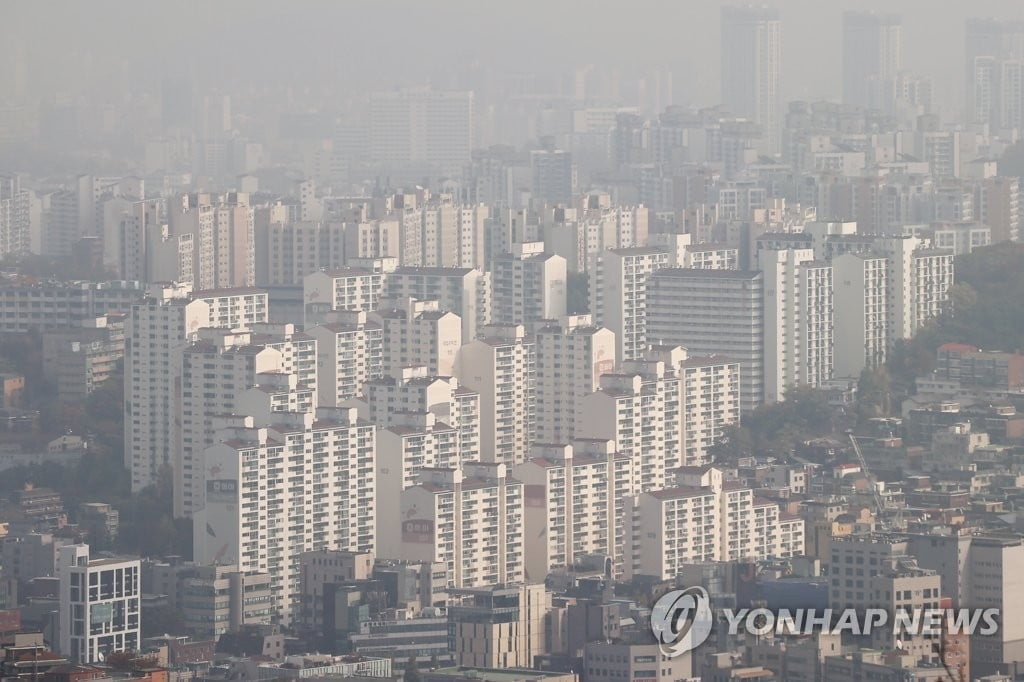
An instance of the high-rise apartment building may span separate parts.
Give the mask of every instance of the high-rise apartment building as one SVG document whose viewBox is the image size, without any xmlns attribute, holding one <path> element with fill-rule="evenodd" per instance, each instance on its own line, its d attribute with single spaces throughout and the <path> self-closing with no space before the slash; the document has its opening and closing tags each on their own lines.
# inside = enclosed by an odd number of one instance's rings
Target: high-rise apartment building
<svg viewBox="0 0 1024 682">
<path fill-rule="evenodd" d="M 427 168 L 444 175 L 459 175 L 471 158 L 474 123 L 474 99 L 472 91 L 433 91 L 429 89 L 406 89 L 397 91 L 373 93 L 370 98 L 370 156 L 376 162 L 396 169 Z"/>
<path fill-rule="evenodd" d="M 688 357 L 677 366 L 677 376 L 681 383 L 682 448 L 681 461 L 684 466 L 698 466 L 710 463 L 710 447 L 722 438 L 726 426 L 738 424 L 740 420 L 741 398 L 741 367 L 739 362 L 723 356 L 713 355 L 700 357 Z"/>
<path fill-rule="evenodd" d="M 173 280 L 180 274 L 189 276 L 186 281 L 192 281 L 191 266 L 187 263 L 182 265 L 180 252 L 166 247 L 160 248 L 157 244 L 163 245 L 166 227 L 161 219 L 159 200 L 132 200 L 125 198 L 112 198 L 103 203 L 102 241 L 104 250 L 103 258 L 104 266 L 124 279 L 143 281 L 155 281 L 161 275 Z"/>
<path fill-rule="evenodd" d="M 778 11 L 765 7 L 743 6 L 725 6 L 721 14 L 721 99 L 724 106 L 734 115 L 748 118 L 761 127 L 764 150 L 771 153 L 779 151 L 782 122 L 780 79 L 782 55 L 782 40 L 781 21 Z"/>
<path fill-rule="evenodd" d="M 627 500 L 626 512 L 632 523 L 632 554 L 626 565 L 626 577 L 649 575 L 667 579 L 677 576 L 684 564 L 712 561 L 731 561 L 802 555 L 804 548 L 803 519 L 780 513 L 778 504 L 755 497 L 754 490 L 737 481 L 725 481 L 721 470 L 706 466 L 680 468 L 674 487 L 650 490 Z"/>
<path fill-rule="evenodd" d="M 649 333 L 647 322 L 650 308 L 647 293 L 650 279 L 653 273 L 668 264 L 668 251 L 659 248 L 645 247 L 635 247 L 623 249 L 612 249 L 599 253 L 590 274 L 590 310 L 596 324 L 609 329 L 615 334 L 618 343 L 617 358 L 621 361 L 641 358 L 649 343 L 661 343 L 662 339 Z"/>
<path fill-rule="evenodd" d="M 693 356 L 721 354 L 741 363 L 741 405 L 744 412 L 755 408 L 764 401 L 764 322 L 763 306 L 764 274 L 753 271 L 669 268 L 660 270 L 651 277 L 648 287 L 648 336 L 659 343 L 684 346 Z"/>
<path fill-rule="evenodd" d="M 847 253 L 833 258 L 834 340 L 834 375 L 838 377 L 858 377 L 865 367 L 873 369 L 884 363 L 890 344 L 888 264 L 883 256 L 857 253 Z"/>
<path fill-rule="evenodd" d="M 270 407 L 253 410 L 262 414 L 241 418 L 217 435 L 217 443 L 203 452 L 207 472 L 203 507 L 194 517 L 194 550 L 197 563 L 236 563 L 240 571 L 269 573 L 275 607 L 281 623 L 288 623 L 299 614 L 301 591 L 300 555 L 304 552 L 326 548 L 372 552 L 376 550 L 376 443 L 374 426 L 358 419 L 356 408 L 320 408 L 313 411 L 275 411 L 270 425 Z"/>
<path fill-rule="evenodd" d="M 1002 21 L 992 18 L 973 18 L 966 21 L 965 29 L 966 82 L 967 120 L 973 123 L 988 124 L 994 129 L 1009 128 L 1021 125 L 1021 61 L 1024 57 L 1024 21 Z"/>
<path fill-rule="evenodd" d="M 384 273 L 361 268 L 350 267 L 328 272 L 318 271 L 307 275 L 303 281 L 303 296 L 306 325 L 320 324 L 328 319 L 328 312 L 338 310 L 361 310 L 368 313 L 377 310 L 381 301 L 384 285 Z"/>
<path fill-rule="evenodd" d="M 125 371 L 125 450 L 126 466 L 132 474 L 132 489 L 137 491 L 156 482 L 162 468 L 174 466 L 179 446 L 182 399 L 182 353 L 190 341 L 198 337 L 200 328 L 213 327 L 240 329 L 267 320 L 268 308 L 267 293 L 253 289 L 209 291 L 192 294 L 190 284 L 170 286 L 153 285 L 146 299 L 132 307 L 127 333 Z"/>
<path fill-rule="evenodd" d="M 304 277 L 321 269 L 332 270 L 344 267 L 346 254 L 345 241 L 347 225 L 343 223 L 310 222 L 268 221 L 266 215 L 277 207 L 255 209 L 255 278 L 258 285 L 263 286 L 297 284 L 302 282 Z"/>
<path fill-rule="evenodd" d="M 383 331 L 378 322 L 368 320 L 366 312 L 345 310 L 332 313 L 337 321 L 307 328 L 304 332 L 316 342 L 316 381 L 318 392 L 318 405 L 330 407 L 340 406 L 346 401 L 361 395 L 366 382 L 382 377 L 384 372 L 384 350 Z"/>
<path fill-rule="evenodd" d="M 649 231 L 649 211 L 644 205 L 624 206 L 612 206 L 610 196 L 604 193 L 591 193 L 583 197 L 576 208 L 562 207 L 547 207 L 542 219 L 543 240 L 548 249 L 566 259 L 569 272 L 577 273 L 587 271 L 598 254 L 606 249 L 627 248 L 651 245 Z"/>
<path fill-rule="evenodd" d="M 255 283 L 254 212 L 246 193 L 233 192 L 219 197 L 203 194 L 183 195 L 168 203 L 168 232 L 170 236 L 183 237 L 191 234 L 193 283 L 197 290 L 206 289 L 251 286 Z M 182 279 L 181 275 L 172 277 L 176 281 Z"/>
<path fill-rule="evenodd" d="M 490 325 L 483 327 L 481 337 L 460 349 L 456 374 L 460 383 L 480 394 L 481 460 L 513 466 L 525 460 L 536 435 L 536 343 L 528 338 L 522 325 Z"/>
<path fill-rule="evenodd" d="M 18 176 L 0 175 L 0 258 L 16 257 L 29 253 L 32 247 L 33 225 L 38 227 L 39 217 L 38 203 L 31 191 L 22 188 Z"/>
<path fill-rule="evenodd" d="M 420 300 L 436 300 L 442 310 L 448 310 L 459 316 L 462 321 L 463 343 L 467 343 L 476 338 L 479 327 L 490 322 L 491 308 L 491 275 L 476 268 L 456 267 L 435 268 L 415 267 L 399 267 L 387 274 L 385 285 L 387 297 L 394 300 L 409 298 Z"/>
<path fill-rule="evenodd" d="M 418 483 L 402 491 L 399 503 L 399 524 L 380 527 L 380 556 L 415 561 L 429 561 L 444 564 L 447 570 L 449 587 L 480 587 L 525 582 L 524 555 L 523 484 L 507 475 L 505 464 L 464 462 L 460 469 L 421 469 Z"/>
<path fill-rule="evenodd" d="M 685 359 L 685 352 L 677 347 L 669 352 L 669 357 L 623 362 L 619 371 L 606 373 L 600 377 L 600 389 L 582 399 L 575 432 L 577 437 L 613 440 L 620 452 L 631 457 L 634 463 L 634 496 L 642 491 L 664 488 L 666 479 L 666 471 L 681 465 L 682 418 L 680 412 L 680 391 L 675 372 L 677 363 Z"/>
<path fill-rule="evenodd" d="M 954 265 L 952 252 L 924 248 L 921 240 L 915 237 L 888 237 L 876 239 L 873 248 L 887 258 L 888 268 L 887 278 L 890 289 L 889 304 L 890 344 L 895 340 L 912 338 L 926 322 L 941 313 L 948 298 L 948 292 L 953 283 Z"/>
<path fill-rule="evenodd" d="M 602 375 L 599 389 L 582 400 L 577 415 L 576 437 L 614 439 L 619 451 L 634 458 L 636 488 L 634 493 L 665 487 L 669 472 L 679 467 L 700 465 L 706 463 L 709 447 L 722 435 L 724 427 L 738 423 L 741 399 L 740 367 L 739 362 L 718 356 L 689 358 L 685 349 L 680 347 L 656 346 L 649 349 L 645 359 L 622 363 L 620 370 Z"/>
<path fill-rule="evenodd" d="M 567 267 L 565 258 L 546 251 L 544 242 L 514 243 L 511 252 L 493 259 L 491 263 L 492 289 L 492 303 L 491 324 L 520 325 L 530 326 L 542 320 L 559 319 L 567 313 Z"/>
<path fill-rule="evenodd" d="M 206 470 L 203 454 L 206 448 L 212 445 L 220 420 L 239 413 L 241 397 L 250 389 L 266 382 L 259 379 L 262 374 L 290 375 L 296 379 L 292 387 L 297 398 L 297 409 L 308 411 L 316 406 L 316 342 L 304 335 L 296 334 L 289 324 L 282 334 L 256 334 L 221 328 L 200 330 L 198 339 L 182 351 L 181 388 L 180 446 L 174 464 L 174 514 L 179 517 L 192 517 L 202 504 Z"/>
<path fill-rule="evenodd" d="M 764 401 L 770 403 L 783 400 L 787 389 L 797 386 L 817 387 L 833 376 L 833 278 L 831 265 L 814 259 L 814 252 L 808 248 L 760 252 L 760 263 L 764 276 Z"/>
<path fill-rule="evenodd" d="M 465 268 L 482 267 L 484 259 L 484 229 L 490 210 L 484 205 L 459 205 L 450 194 L 442 194 L 424 203 L 419 209 L 421 220 L 419 241 L 422 247 L 422 265 L 426 267 L 460 267 Z"/>
<path fill-rule="evenodd" d="M 896 89 L 897 75 L 902 67 L 902 18 L 896 15 L 866 12 L 848 11 L 843 14 L 843 102 L 849 105 L 886 112 L 892 112 L 896 102 Z"/>
<path fill-rule="evenodd" d="M 583 398 L 598 388 L 600 375 L 614 370 L 616 363 L 616 347 L 614 334 L 610 330 L 592 325 L 590 315 L 567 316 L 538 328 L 535 336 L 537 348 L 536 375 L 537 443 L 565 444 L 572 440 L 580 406 Z"/>
<path fill-rule="evenodd" d="M 479 393 L 465 386 L 461 386 L 455 377 L 442 377 L 429 375 L 425 367 L 404 367 L 399 376 L 384 376 L 366 383 L 364 392 L 368 421 L 382 428 L 387 428 L 405 419 L 403 415 L 430 412 L 441 422 L 457 429 L 459 439 L 458 448 L 462 461 L 478 461 L 481 456 L 480 444 L 481 430 L 480 413 L 481 397 Z"/>
<path fill-rule="evenodd" d="M 462 329 L 460 316 L 448 311 L 441 310 L 437 301 L 423 301 L 407 298 L 400 302 L 400 307 L 379 310 L 371 314 L 370 319 L 381 326 L 383 341 L 383 373 L 394 377 L 405 366 L 424 366 L 431 375 L 450 376 L 454 374 L 457 357 L 462 341 Z"/>
<path fill-rule="evenodd" d="M 512 476 L 524 484 L 524 505 L 525 535 L 532 540 L 525 546 L 525 570 L 527 579 L 536 580 L 559 568 L 571 568 L 577 558 L 590 554 L 601 554 L 611 559 L 617 574 L 621 574 L 621 564 L 629 530 L 624 511 L 625 499 L 634 492 L 633 457 L 616 451 L 614 440 L 578 440 L 562 445 L 537 444 L 533 449 L 531 458 L 513 469 Z"/>
</svg>

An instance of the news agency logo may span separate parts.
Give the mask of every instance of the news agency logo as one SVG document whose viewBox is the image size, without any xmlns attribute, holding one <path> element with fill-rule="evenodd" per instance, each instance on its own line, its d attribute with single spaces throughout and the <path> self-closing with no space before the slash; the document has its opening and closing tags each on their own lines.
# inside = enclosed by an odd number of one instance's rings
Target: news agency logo
<svg viewBox="0 0 1024 682">
<path fill-rule="evenodd" d="M 703 587 L 691 587 L 686 589 L 670 591 L 660 597 L 654 605 L 651 614 L 651 629 L 658 642 L 662 655 L 672 658 L 693 650 L 706 641 L 710 634 L 714 619 L 709 596 Z"/>
</svg>

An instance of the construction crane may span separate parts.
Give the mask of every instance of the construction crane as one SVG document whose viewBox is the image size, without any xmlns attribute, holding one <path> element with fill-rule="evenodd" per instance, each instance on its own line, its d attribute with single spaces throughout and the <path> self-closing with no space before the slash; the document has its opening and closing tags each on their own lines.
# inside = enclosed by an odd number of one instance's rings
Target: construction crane
<svg viewBox="0 0 1024 682">
<path fill-rule="evenodd" d="M 889 525 L 885 519 L 883 502 L 877 488 L 876 482 L 869 469 L 865 459 L 858 445 L 856 437 L 850 429 L 847 433 L 865 477 L 866 475 L 878 516 L 878 522 L 881 526 L 883 530 L 890 530 Z"/>
</svg>

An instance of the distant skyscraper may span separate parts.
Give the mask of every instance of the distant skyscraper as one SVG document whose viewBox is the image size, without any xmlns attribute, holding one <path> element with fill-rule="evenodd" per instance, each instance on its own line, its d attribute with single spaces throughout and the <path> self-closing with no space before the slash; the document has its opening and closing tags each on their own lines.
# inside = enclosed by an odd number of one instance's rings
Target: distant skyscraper
<svg viewBox="0 0 1024 682">
<path fill-rule="evenodd" d="M 464 91 L 443 92 L 426 89 L 409 89 L 397 91 L 372 93 L 371 98 L 370 152 L 374 160 L 387 165 L 402 166 L 427 166 L 444 173 L 459 173 L 471 159 L 473 133 L 474 107 L 473 93 Z"/>
<path fill-rule="evenodd" d="M 1024 22 L 1005 22 L 990 18 L 967 20 L 965 29 L 967 121 L 974 123 L 987 123 L 995 127 L 1007 128 L 1022 125 L 1021 61 L 1024 57 Z"/>
<path fill-rule="evenodd" d="M 749 118 L 763 127 L 763 147 L 772 153 L 779 150 L 782 115 L 780 93 L 781 48 L 781 23 L 778 11 L 772 8 L 748 6 L 730 6 L 722 8 L 721 41 L 721 101 L 732 114 Z"/>
<path fill-rule="evenodd" d="M 534 201 L 556 204 L 570 204 L 575 194 L 577 182 L 576 173 L 571 153 L 561 150 L 535 150 L 530 152 L 530 158 L 532 177 L 532 193 Z"/>
<path fill-rule="evenodd" d="M 902 19 L 897 15 L 850 11 L 843 14 L 843 100 L 845 104 L 886 111 L 891 110 L 895 102 L 897 75 L 902 65 Z"/>
</svg>

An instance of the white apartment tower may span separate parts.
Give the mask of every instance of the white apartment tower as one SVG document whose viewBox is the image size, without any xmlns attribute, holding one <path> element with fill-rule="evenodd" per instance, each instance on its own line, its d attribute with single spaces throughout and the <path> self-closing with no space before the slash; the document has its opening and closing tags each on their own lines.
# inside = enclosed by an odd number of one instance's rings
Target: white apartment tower
<svg viewBox="0 0 1024 682">
<path fill-rule="evenodd" d="M 256 209 L 255 232 L 256 283 L 261 286 L 299 284 L 305 276 L 322 268 L 328 270 L 342 268 L 345 264 L 345 244 L 346 226 L 341 223 L 307 222 L 288 222 L 283 216 L 268 216 L 276 207 Z M 281 218 L 272 221 L 272 217 Z"/>
<path fill-rule="evenodd" d="M 400 504 L 400 525 L 380 528 L 381 557 L 441 563 L 447 567 L 449 588 L 468 588 L 525 582 L 523 484 L 507 475 L 506 465 L 498 463 L 464 463 L 461 469 L 421 469 L 419 483 L 401 492 Z"/>
<path fill-rule="evenodd" d="M 383 331 L 378 322 L 368 320 L 366 312 L 345 310 L 331 313 L 336 321 L 308 328 L 304 332 L 316 342 L 316 369 L 318 396 L 318 406 L 339 407 L 346 401 L 361 395 L 366 382 L 382 377 L 384 372 Z"/>
<path fill-rule="evenodd" d="M 688 357 L 678 365 L 677 375 L 681 383 L 682 401 L 682 446 L 681 463 L 685 466 L 698 466 L 710 463 L 709 448 L 723 436 L 725 427 L 739 423 L 741 404 L 741 370 L 739 362 L 722 356 L 706 356 L 702 357 Z"/>
<path fill-rule="evenodd" d="M 567 317 L 538 328 L 536 333 L 537 355 L 536 371 L 537 443 L 565 444 L 573 440 L 578 411 L 583 398 L 598 389 L 600 375 L 614 370 L 616 363 L 616 347 L 614 334 L 610 330 L 594 326 L 589 315 Z"/>
<path fill-rule="evenodd" d="M 205 450 L 207 470 L 204 507 L 195 515 L 194 527 L 195 562 L 236 564 L 241 572 L 269 573 L 279 622 L 289 624 L 300 609 L 301 585 L 300 556 L 303 552 L 329 549 L 368 552 L 376 551 L 376 446 L 374 426 L 359 420 L 355 408 L 320 408 L 313 412 L 275 412 L 272 426 L 258 417 L 248 417 L 243 425 L 226 428 L 217 437 L 218 443 Z"/>
<path fill-rule="evenodd" d="M 181 445 L 175 462 L 174 511 L 177 517 L 192 517 L 202 505 L 206 468 L 202 459 L 205 449 L 213 444 L 219 421 L 241 413 L 240 401 L 248 390 L 283 377 L 291 377 L 290 394 L 296 396 L 297 404 L 281 406 L 310 412 L 316 404 L 316 342 L 303 334 L 295 334 L 289 323 L 277 334 L 256 334 L 221 328 L 199 330 L 199 339 L 183 350 L 181 379 L 182 401 L 180 428 Z M 254 324 L 254 328 L 272 325 Z"/>
<path fill-rule="evenodd" d="M 575 432 L 577 437 L 613 440 L 621 453 L 632 458 L 634 470 L 634 494 L 665 487 L 666 471 L 681 466 L 682 427 L 680 386 L 675 373 L 675 364 L 685 359 L 685 352 L 678 348 L 672 350 L 669 359 L 636 360 L 623 363 L 619 372 L 603 374 L 600 378 L 600 389 L 582 399 Z"/>
<path fill-rule="evenodd" d="M 625 514 L 626 497 L 633 493 L 633 458 L 616 451 L 612 440 L 581 440 L 565 445 L 535 445 L 531 458 L 513 469 L 512 476 L 524 484 L 525 536 L 531 540 L 525 548 L 525 571 L 527 580 L 537 581 L 558 568 L 571 568 L 577 558 L 589 554 L 603 554 L 611 559 L 617 575 L 621 575 L 623 554 L 626 550 L 628 529 Z"/>
<path fill-rule="evenodd" d="M 456 374 L 461 384 L 480 394 L 481 459 L 486 462 L 494 462 L 512 466 L 525 460 L 535 438 L 536 426 L 536 343 L 527 337 L 523 326 L 490 325 L 483 328 L 481 337 L 461 348 Z"/>
<path fill-rule="evenodd" d="M 420 300 L 438 300 L 441 309 L 453 312 L 462 319 L 463 344 L 476 338 L 479 327 L 489 323 L 491 311 L 491 275 L 475 268 L 455 267 L 447 268 L 400 267 L 387 274 L 385 285 L 387 297 L 394 300 L 409 298 Z"/>
<path fill-rule="evenodd" d="M 658 248 L 634 247 L 608 250 L 599 253 L 590 274 L 590 310 L 596 324 L 610 329 L 615 335 L 618 343 L 617 358 L 621 361 L 638 359 L 642 356 L 649 342 L 662 340 L 649 336 L 647 327 L 648 307 L 647 291 L 649 279 L 654 272 L 668 265 L 668 251 Z"/>
<path fill-rule="evenodd" d="M 833 375 L 833 286 L 831 265 L 815 260 L 813 249 L 764 250 L 759 255 L 764 276 L 764 401 L 770 403 L 783 400 L 787 389 L 794 386 L 817 387 Z"/>
<path fill-rule="evenodd" d="M 649 491 L 627 501 L 626 511 L 632 522 L 632 555 L 626 566 L 626 579 L 643 574 L 670 580 L 678 575 L 683 564 L 713 561 L 736 561 L 799 556 L 804 552 L 804 522 L 801 518 L 781 512 L 777 504 L 756 497 L 754 490 L 737 481 L 725 481 L 722 470 L 705 466 L 683 468 L 678 471 L 674 487 Z"/>
<path fill-rule="evenodd" d="M 200 329 L 207 327 L 238 329 L 267 320 L 267 293 L 256 290 L 201 292 L 193 297 L 190 284 L 180 285 L 153 285 L 146 299 L 132 307 L 126 338 L 125 377 L 125 450 L 126 466 L 131 473 L 133 490 L 137 491 L 155 483 L 162 468 L 174 466 L 179 446 L 182 390 L 181 375 L 182 352 L 191 340 L 197 338 Z"/>
<path fill-rule="evenodd" d="M 191 235 L 193 254 L 193 282 L 196 289 L 207 289 L 251 286 L 255 283 L 254 214 L 246 193 L 233 192 L 216 198 L 208 194 L 183 195 L 168 203 L 168 234 L 177 238 Z"/>
<path fill-rule="evenodd" d="M 511 253 L 493 259 L 491 263 L 492 289 L 492 302 L 491 323 L 496 324 L 515 324 L 530 325 L 541 320 L 558 319 L 566 315 L 567 277 L 566 258 L 545 251 L 544 242 L 513 243 Z"/>
<path fill-rule="evenodd" d="M 378 309 L 382 297 L 385 274 L 362 268 L 351 267 L 333 271 L 319 271 L 308 274 L 303 280 L 303 297 L 305 316 L 305 324 L 309 326 L 319 324 L 328 318 L 327 312 L 338 310 L 361 310 L 368 313 Z"/>
<path fill-rule="evenodd" d="M 445 423 L 458 431 L 458 450 L 463 461 L 480 461 L 481 424 L 480 420 L 481 398 L 479 393 L 465 386 L 461 386 L 455 377 L 442 377 L 429 375 L 426 367 L 403 367 L 400 376 L 386 376 L 366 382 L 364 391 L 367 420 L 381 428 L 386 428 L 403 423 L 406 414 L 432 413 L 439 423 Z"/>
<path fill-rule="evenodd" d="M 832 261 L 834 281 L 835 332 L 834 337 L 834 374 L 838 377 L 858 377 L 865 367 L 874 369 L 884 362 L 889 348 L 889 293 L 887 260 L 883 257 L 867 254 L 848 253 L 835 257 Z"/>
<path fill-rule="evenodd" d="M 719 356 L 689 358 L 685 348 L 658 346 L 649 349 L 645 359 L 624 363 L 618 372 L 604 374 L 600 380 L 600 388 L 581 401 L 576 431 L 577 437 L 612 439 L 616 442 L 619 451 L 634 457 L 636 492 L 664 488 L 670 472 L 678 467 L 705 464 L 709 447 L 721 436 L 724 428 L 739 422 L 741 395 L 739 362 Z"/>
<path fill-rule="evenodd" d="M 886 257 L 888 265 L 887 279 L 890 286 L 888 320 L 890 326 L 889 343 L 902 339 L 912 338 L 924 324 L 942 312 L 954 277 L 954 258 L 952 252 L 924 248 L 919 237 L 881 237 L 875 240 L 874 249 Z"/>
<path fill-rule="evenodd" d="M 376 311 L 370 315 L 370 319 L 381 326 L 383 337 L 384 374 L 395 376 L 405 366 L 425 366 L 430 374 L 445 376 L 453 376 L 459 349 L 462 343 L 462 323 L 458 315 L 440 309 L 437 301 L 420 301 L 408 298 L 400 302 L 401 307 Z"/>
<path fill-rule="evenodd" d="M 32 208 L 37 204 L 33 192 L 21 188 L 19 176 L 0 175 L 0 258 L 23 255 L 31 252 L 33 237 L 33 222 L 38 223 L 38 207 Z"/>
</svg>

